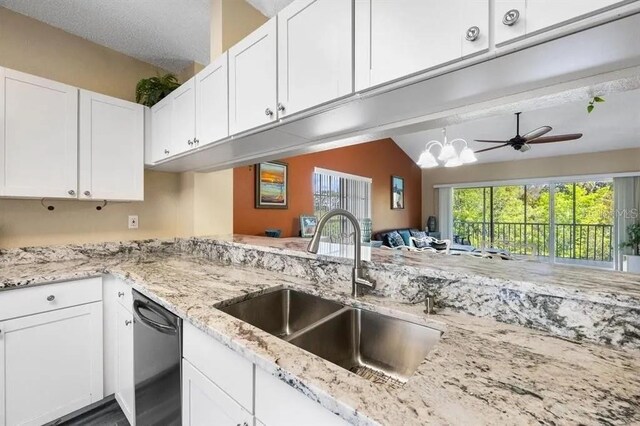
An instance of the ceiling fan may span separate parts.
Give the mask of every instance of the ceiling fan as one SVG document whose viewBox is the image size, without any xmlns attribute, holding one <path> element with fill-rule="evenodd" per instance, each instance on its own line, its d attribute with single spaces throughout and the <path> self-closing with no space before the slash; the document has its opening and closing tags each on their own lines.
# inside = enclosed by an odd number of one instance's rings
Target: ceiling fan
<svg viewBox="0 0 640 426">
<path fill-rule="evenodd" d="M 516 136 L 506 141 L 490 140 L 475 140 L 476 142 L 489 143 L 498 143 L 502 145 L 475 151 L 475 153 L 480 153 L 504 147 L 509 146 L 518 151 L 525 152 L 531 149 L 530 145 L 535 144 L 549 143 L 575 140 L 584 136 L 580 133 L 541 137 L 551 131 L 553 127 L 547 126 L 543 126 L 521 136 L 520 133 L 520 116 L 521 112 L 516 112 L 517 122 Z"/>
</svg>

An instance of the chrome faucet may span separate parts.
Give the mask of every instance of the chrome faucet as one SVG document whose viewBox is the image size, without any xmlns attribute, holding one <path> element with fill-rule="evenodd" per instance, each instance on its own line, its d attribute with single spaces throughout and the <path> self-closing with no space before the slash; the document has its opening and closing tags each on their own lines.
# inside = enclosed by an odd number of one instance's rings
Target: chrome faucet
<svg viewBox="0 0 640 426">
<path fill-rule="evenodd" d="M 316 228 L 316 231 L 308 246 L 307 251 L 311 253 L 317 254 L 321 238 L 322 232 L 327 222 L 332 218 L 336 216 L 343 216 L 351 222 L 354 228 L 354 266 L 352 272 L 352 296 L 357 299 L 358 287 L 374 288 L 374 284 L 367 280 L 363 276 L 361 257 L 361 229 L 357 218 L 351 213 L 343 209 L 333 209 L 321 218 Z"/>
</svg>

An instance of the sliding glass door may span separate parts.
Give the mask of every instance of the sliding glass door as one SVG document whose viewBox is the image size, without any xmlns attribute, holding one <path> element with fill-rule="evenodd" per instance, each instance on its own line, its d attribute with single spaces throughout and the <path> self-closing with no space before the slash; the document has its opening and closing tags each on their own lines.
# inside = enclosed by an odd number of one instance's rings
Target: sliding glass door
<svg viewBox="0 0 640 426">
<path fill-rule="evenodd" d="M 501 185 L 472 188 L 454 188 L 452 212 L 454 227 L 454 240 L 459 244 L 471 245 L 479 248 L 490 247 L 508 250 L 514 254 L 531 256 L 556 262 L 613 268 L 613 190 L 611 181 L 587 181 L 583 182 L 541 183 L 520 185 Z"/>
</svg>

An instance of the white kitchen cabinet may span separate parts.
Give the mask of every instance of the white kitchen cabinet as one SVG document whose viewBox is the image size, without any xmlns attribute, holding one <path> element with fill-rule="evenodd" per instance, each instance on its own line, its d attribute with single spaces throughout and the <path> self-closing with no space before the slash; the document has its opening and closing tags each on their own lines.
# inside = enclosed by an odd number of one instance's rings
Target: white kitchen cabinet
<svg viewBox="0 0 640 426">
<path fill-rule="evenodd" d="M 196 131 L 196 105 L 195 82 L 195 77 L 193 77 L 182 84 L 169 95 L 173 104 L 172 108 L 171 141 L 170 145 L 171 155 L 179 154 L 193 148 Z"/>
<path fill-rule="evenodd" d="M 195 147 L 201 147 L 229 136 L 229 124 L 228 119 L 229 115 L 228 92 L 228 54 L 225 52 L 196 75 L 195 80 L 196 106 L 196 134 Z"/>
<path fill-rule="evenodd" d="M 116 326 L 116 360 L 115 364 L 116 372 L 116 386 L 115 397 L 127 419 L 132 426 L 135 426 L 135 403 L 134 362 L 134 354 L 133 316 L 132 312 L 123 305 L 117 303 Z"/>
<path fill-rule="evenodd" d="M 277 18 L 274 17 L 238 43 L 229 49 L 229 120 L 230 134 L 236 134 L 277 120 Z"/>
<path fill-rule="evenodd" d="M 96 302 L 12 319 L 0 322 L 0 426 L 24 425 L 40 425 L 103 399 L 102 302 Z M 22 290 L 9 290 L 17 292 Z"/>
<path fill-rule="evenodd" d="M 30 197 L 77 198 L 78 184 L 78 89 L 74 87 L 9 69 L 0 68 L 0 196 L 11 197 Z"/>
<path fill-rule="evenodd" d="M 144 109 L 142 105 L 84 90 L 80 90 L 80 98 L 79 189 L 79 199 L 101 199 L 131 201 L 144 199 Z"/>
<path fill-rule="evenodd" d="M 524 37 L 533 35 L 583 18 L 606 9 L 629 3 L 626 1 L 612 0 L 496 0 L 494 21 L 495 43 L 498 45 Z"/>
<path fill-rule="evenodd" d="M 347 426 L 347 422 L 282 381 L 274 377 L 263 370 L 256 368 L 255 375 L 255 417 L 266 425 L 289 426 L 303 425 L 308 426 Z"/>
<path fill-rule="evenodd" d="M 356 47 L 355 64 L 356 91 L 442 65 L 485 50 L 489 49 L 489 0 L 355 0 L 355 43 Z"/>
<path fill-rule="evenodd" d="M 280 117 L 300 111 L 352 93 L 353 89 L 353 9 L 351 0 L 296 0 L 277 15 L 278 31 L 278 105 Z"/>
<path fill-rule="evenodd" d="M 172 127 L 173 101 L 172 97 L 168 96 L 163 99 L 151 107 L 151 154 L 150 158 L 153 163 L 160 161 L 173 155 L 172 150 Z"/>
<path fill-rule="evenodd" d="M 245 426 L 253 425 L 253 416 L 243 408 L 229 396 L 194 367 L 187 360 L 183 360 L 182 369 L 183 391 L 182 408 L 182 425 L 187 426 L 207 426 L 211 425 L 230 426 L 240 425 Z"/>
</svg>

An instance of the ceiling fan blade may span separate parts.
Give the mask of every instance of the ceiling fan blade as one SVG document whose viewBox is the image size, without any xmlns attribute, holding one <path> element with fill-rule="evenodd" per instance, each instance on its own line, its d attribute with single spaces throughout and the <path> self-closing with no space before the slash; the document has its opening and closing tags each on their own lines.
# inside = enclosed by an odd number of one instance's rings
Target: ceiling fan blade
<svg viewBox="0 0 640 426">
<path fill-rule="evenodd" d="M 544 137 L 538 138 L 532 141 L 528 142 L 528 144 L 552 143 L 554 142 L 569 141 L 579 139 L 584 135 L 580 133 L 575 134 L 570 134 L 551 136 Z"/>
<path fill-rule="evenodd" d="M 493 147 L 480 150 L 473 152 L 477 154 L 478 153 L 484 152 L 500 148 L 507 146 L 510 144 L 506 143 L 505 144 L 498 146 Z"/>
<path fill-rule="evenodd" d="M 522 138 L 526 140 L 526 141 L 530 141 L 544 135 L 552 130 L 552 127 L 548 126 L 543 126 L 541 127 L 536 129 L 522 136 Z"/>
<path fill-rule="evenodd" d="M 507 142 L 508 141 L 501 140 L 503 141 L 493 140 L 475 140 L 476 142 L 491 143 L 499 143 L 503 144 Z"/>
</svg>

